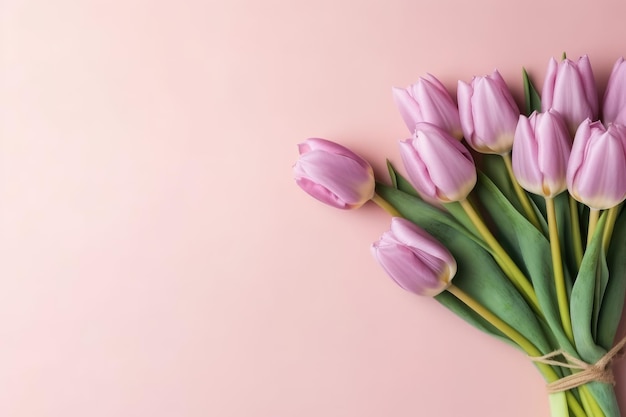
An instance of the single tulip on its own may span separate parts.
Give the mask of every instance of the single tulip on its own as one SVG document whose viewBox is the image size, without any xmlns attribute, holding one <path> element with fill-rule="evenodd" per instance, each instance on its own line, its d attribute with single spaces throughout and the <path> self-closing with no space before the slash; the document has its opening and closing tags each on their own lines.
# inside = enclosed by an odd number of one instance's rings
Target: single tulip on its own
<svg viewBox="0 0 626 417">
<path fill-rule="evenodd" d="M 567 186 L 570 193 L 576 200 L 598 210 L 611 208 L 623 201 L 626 196 L 626 127 L 610 123 L 607 129 L 598 121 L 592 122 L 588 119 L 580 125 L 576 133 L 567 170 Z"/>
<path fill-rule="evenodd" d="M 559 62 L 551 58 L 544 83 L 541 97 L 542 103 L 542 110 L 546 111 L 552 108 L 558 111 L 564 118 L 571 135 L 575 132 L 579 125 L 587 118 L 594 120 L 598 118 L 598 96 L 593 73 L 588 57 L 585 55 L 575 62 L 567 58 Z"/>
<path fill-rule="evenodd" d="M 325 139 L 311 138 L 298 145 L 300 157 L 294 166 L 294 174 L 297 184 L 306 192 L 315 198 L 331 206 L 342 209 L 352 209 L 360 207 L 374 196 L 375 182 L 373 170 L 368 162 L 343 146 Z"/>
<path fill-rule="evenodd" d="M 624 58 L 619 58 L 613 67 L 612 72 L 609 78 L 604 98 L 602 114 L 604 123 L 616 123 L 626 125 L 626 66 Z"/>
<path fill-rule="evenodd" d="M 551 198 L 567 189 L 566 176 L 568 162 L 571 150 L 571 141 L 568 129 L 562 117 L 554 109 L 544 113 L 534 113 L 528 118 L 522 115 L 520 116 L 516 131 L 512 151 L 512 165 L 514 174 L 519 184 L 529 192 Z"/>
<path fill-rule="evenodd" d="M 431 124 L 422 122 L 417 124 L 414 137 L 400 142 L 400 149 L 402 160 L 410 181 L 414 187 L 424 198 L 441 202 L 463 201 L 476 184 L 477 177 L 474 162 L 468 150 L 448 133 L 440 128 Z"/>
<path fill-rule="evenodd" d="M 422 122 L 427 122 L 435 125 L 445 130 L 458 139 L 462 139 L 462 133 L 457 106 L 442 83 L 432 75 L 428 74 L 424 77 L 420 77 L 417 83 L 410 86 L 406 89 L 398 88 L 393 88 L 393 97 L 402 117 L 412 134 L 417 123 Z"/>
<path fill-rule="evenodd" d="M 478 152 L 492 154 L 505 154 L 511 150 L 515 130 L 520 112 L 504 80 L 496 69 L 491 75 L 474 77 L 470 84 L 459 81 L 457 94 L 460 118 L 464 136 L 469 145 Z"/>
<path fill-rule="evenodd" d="M 392 218 L 390 231 L 384 233 L 378 242 L 372 244 L 372 253 L 383 268 L 394 281 L 404 289 L 419 295 L 434 296 L 440 293 L 450 286 L 452 280 L 457 270 L 457 265 L 455 260 L 447 249 L 434 238 L 411 222 L 405 219 L 395 217 Z"/>
</svg>

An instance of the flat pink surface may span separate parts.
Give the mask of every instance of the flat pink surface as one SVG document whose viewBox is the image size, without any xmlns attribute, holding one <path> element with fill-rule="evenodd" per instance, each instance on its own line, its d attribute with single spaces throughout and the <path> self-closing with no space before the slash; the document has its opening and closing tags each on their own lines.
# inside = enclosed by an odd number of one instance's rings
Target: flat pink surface
<svg viewBox="0 0 626 417">
<path fill-rule="evenodd" d="M 0 7 L 1 42 L 0 258 L 0 415 L 8 417 L 148 416 L 277 417 L 549 416 L 548 405 L 541 378 L 523 354 L 470 328 L 433 301 L 412 296 L 393 284 L 371 258 L 368 247 L 388 226 L 388 217 L 374 207 L 346 213 L 321 205 L 299 190 L 292 180 L 291 167 L 297 157 L 296 144 L 308 136 L 321 136 L 342 142 L 371 160 L 381 174 L 386 156 L 398 163 L 397 141 L 408 134 L 391 100 L 390 87 L 410 84 L 427 71 L 439 76 L 454 92 L 457 81 L 499 69 L 521 99 L 520 69 L 524 64 L 540 83 L 550 56 L 589 54 L 602 87 L 615 60 L 626 52 L 625 2 L 604 0 L 503 1 L 359 0 L 282 1 L 278 0 L 111 0 L 5 0 Z M 626 362 L 617 369 L 619 396 L 626 411 Z"/>
</svg>

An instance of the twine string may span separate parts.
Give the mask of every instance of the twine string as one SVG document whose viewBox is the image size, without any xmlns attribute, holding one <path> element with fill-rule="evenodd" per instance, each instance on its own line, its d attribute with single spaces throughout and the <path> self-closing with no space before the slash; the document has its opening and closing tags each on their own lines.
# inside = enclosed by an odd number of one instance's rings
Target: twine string
<svg viewBox="0 0 626 417">
<path fill-rule="evenodd" d="M 604 355 L 594 364 L 590 364 L 576 357 L 561 349 L 555 351 L 543 356 L 531 358 L 534 362 L 571 369 L 575 372 L 558 380 L 552 382 L 547 385 L 547 389 L 550 394 L 566 391 L 591 382 L 599 382 L 614 385 L 615 381 L 611 367 L 611 363 L 615 360 L 623 357 L 626 344 L 626 337 L 624 337 L 610 350 Z M 563 360 L 556 359 L 559 357 L 565 358 Z"/>
</svg>

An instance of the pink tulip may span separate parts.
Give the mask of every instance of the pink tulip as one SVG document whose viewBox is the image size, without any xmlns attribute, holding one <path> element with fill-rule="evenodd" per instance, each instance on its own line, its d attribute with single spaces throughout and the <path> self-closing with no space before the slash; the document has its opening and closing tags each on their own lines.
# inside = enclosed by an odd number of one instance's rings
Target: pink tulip
<svg viewBox="0 0 626 417">
<path fill-rule="evenodd" d="M 459 201 L 464 200 L 475 185 L 477 178 L 474 162 L 468 150 L 448 133 L 440 128 L 428 123 L 417 123 L 414 137 L 400 142 L 400 150 L 402 159 L 410 181 L 414 187 L 424 198 L 441 202 Z"/>
<path fill-rule="evenodd" d="M 324 139 L 312 138 L 299 145 L 300 157 L 294 166 L 294 174 L 297 184 L 306 192 L 315 198 L 331 206 L 342 209 L 354 209 L 360 207 L 373 197 L 375 185 L 373 170 L 369 163 L 348 149 L 336 143 Z"/>
<path fill-rule="evenodd" d="M 448 250 L 438 241 L 414 224 L 405 219 L 394 217 L 391 223 L 391 230 L 383 234 L 379 241 L 372 245 L 372 253 L 383 268 L 394 281 L 404 289 L 419 295 L 434 296 L 440 293 L 449 287 L 457 269 L 456 262 Z"/>
<path fill-rule="evenodd" d="M 563 115 L 571 135 L 575 132 L 580 123 L 588 118 L 595 120 L 598 116 L 598 99 L 595 81 L 589 59 L 586 55 L 575 62 L 567 58 L 558 63 L 554 58 L 550 60 L 544 84 L 541 98 L 543 111 L 553 108 Z"/>
<path fill-rule="evenodd" d="M 520 112 L 504 80 L 496 69 L 491 75 L 474 77 L 470 85 L 459 80 L 457 92 L 459 111 L 464 137 L 471 147 L 480 153 L 499 154 L 508 153 L 511 149 L 515 130 Z"/>
<path fill-rule="evenodd" d="M 612 72 L 609 78 L 604 98 L 603 109 L 603 119 L 604 123 L 618 123 L 626 126 L 626 65 L 623 58 L 619 58 L 613 67 Z"/>
<path fill-rule="evenodd" d="M 581 124 L 576 133 L 567 170 L 567 187 L 574 198 L 594 209 L 598 210 L 611 208 L 623 201 L 626 196 L 626 127 L 612 123 L 606 128 L 598 121 L 592 122 L 588 119 Z"/>
<path fill-rule="evenodd" d="M 528 191 L 546 197 L 553 197 L 567 189 L 566 176 L 568 162 L 571 150 L 571 141 L 568 129 L 562 117 L 554 109 L 544 113 L 533 113 L 530 117 L 520 116 L 515 135 L 512 152 L 512 164 L 515 177 L 521 186 Z"/>
<path fill-rule="evenodd" d="M 422 122 L 426 122 L 431 123 L 447 131 L 458 139 L 462 139 L 462 133 L 457 106 L 442 83 L 432 75 L 428 74 L 424 77 L 420 77 L 417 83 L 410 86 L 406 89 L 398 88 L 393 88 L 393 97 L 402 117 L 412 134 L 417 123 Z"/>
</svg>

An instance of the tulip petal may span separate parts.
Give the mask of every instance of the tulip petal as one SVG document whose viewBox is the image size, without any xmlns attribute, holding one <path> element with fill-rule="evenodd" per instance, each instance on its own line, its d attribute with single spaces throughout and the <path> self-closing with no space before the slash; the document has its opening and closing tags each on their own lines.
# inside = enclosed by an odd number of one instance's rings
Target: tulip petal
<svg viewBox="0 0 626 417">
<path fill-rule="evenodd" d="M 417 152 L 413 145 L 414 139 L 408 139 L 399 143 L 403 164 L 414 188 L 423 196 L 434 200 L 437 196 L 436 187 L 430 180 L 428 170 L 426 166 Z"/>
<path fill-rule="evenodd" d="M 447 263 L 455 263 L 455 262 L 448 250 L 438 241 L 416 225 L 411 222 L 401 218 L 392 218 L 391 227 L 391 231 L 398 242 L 407 246 L 418 247 L 431 257 L 443 260 Z M 432 261 L 430 265 L 435 265 Z"/>
<path fill-rule="evenodd" d="M 442 286 L 437 275 L 409 248 L 402 245 L 382 244 L 377 249 L 379 263 L 387 273 L 399 286 L 408 291 L 421 295 L 426 295 L 434 289 L 438 289 Z"/>
<path fill-rule="evenodd" d="M 588 102 L 592 113 L 591 118 L 596 119 L 598 115 L 598 94 L 594 74 L 588 56 L 584 55 L 577 62 L 578 71 L 580 75 L 583 85 L 587 101 Z"/>
<path fill-rule="evenodd" d="M 422 78 L 417 85 L 415 91 L 415 98 L 421 107 L 422 113 L 422 121 L 431 123 L 447 131 L 452 134 L 456 131 L 460 131 L 460 123 L 458 110 L 452 99 L 441 83 L 437 80 L 431 81 Z"/>
<path fill-rule="evenodd" d="M 313 197 L 322 202 L 333 207 L 341 209 L 348 209 L 349 205 L 332 192 L 321 185 L 316 183 L 309 179 L 305 177 L 296 177 L 296 183 L 306 192 Z"/>
<path fill-rule="evenodd" d="M 467 139 L 472 137 L 474 132 L 474 127 L 472 111 L 471 99 L 473 91 L 470 85 L 461 81 L 458 81 L 457 94 L 457 98 L 461 125 L 464 137 Z"/>
<path fill-rule="evenodd" d="M 415 124 L 419 121 L 423 119 L 420 106 L 417 102 L 406 89 L 394 87 L 392 91 L 393 98 L 402 118 L 410 132 L 414 132 Z"/>
<path fill-rule="evenodd" d="M 558 65 L 557 61 L 553 57 L 549 61 L 548 67 L 543 86 L 542 91 L 541 97 L 542 103 L 542 111 L 547 111 L 553 107 L 553 101 Z"/>
<path fill-rule="evenodd" d="M 363 168 L 367 170 L 372 169 L 369 163 L 351 150 L 337 143 L 325 139 L 317 138 L 309 138 L 303 143 L 298 145 L 301 154 L 316 150 L 325 152 L 329 154 L 335 154 L 344 156 L 358 163 Z M 305 152 L 302 151 L 304 148 Z"/>
<path fill-rule="evenodd" d="M 530 120 L 521 115 L 516 129 L 512 152 L 512 165 L 515 176 L 521 187 L 535 194 L 542 194 L 541 185 L 543 181 L 537 158 L 538 152 L 538 145 L 535 139 L 535 134 Z M 534 122 L 536 113 L 531 118 Z"/>
<path fill-rule="evenodd" d="M 614 65 L 610 76 L 608 82 L 603 102 L 603 121 L 606 123 L 617 123 L 626 124 L 626 65 L 623 58 L 619 58 Z"/>
</svg>

